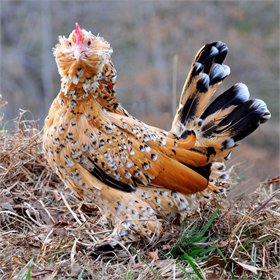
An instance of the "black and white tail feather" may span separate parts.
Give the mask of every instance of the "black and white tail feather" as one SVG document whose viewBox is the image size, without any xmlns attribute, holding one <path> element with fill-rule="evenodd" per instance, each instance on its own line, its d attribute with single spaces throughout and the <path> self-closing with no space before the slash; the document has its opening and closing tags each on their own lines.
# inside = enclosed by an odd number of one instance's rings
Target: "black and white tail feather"
<svg viewBox="0 0 280 280">
<path fill-rule="evenodd" d="M 195 169 L 200 173 L 205 173 L 205 168 L 210 168 L 209 177 L 209 188 L 214 191 L 223 189 L 217 189 L 217 186 L 221 187 L 226 184 L 228 178 L 223 161 L 229 157 L 232 148 L 236 146 L 238 142 L 253 132 L 262 123 L 268 120 L 271 115 L 265 103 L 259 99 L 249 99 L 250 95 L 247 86 L 241 83 L 236 84 L 218 96 L 215 94 L 219 86 L 222 82 L 230 73 L 230 68 L 223 63 L 228 51 L 227 46 L 223 43 L 218 41 L 206 45 L 200 49 L 196 56 L 183 88 L 179 106 L 172 125 L 171 132 L 178 137 L 182 137 L 189 130 L 193 130 L 196 134 L 196 149 L 209 149 L 210 147 L 215 155 L 214 162 L 209 165 Z"/>
</svg>

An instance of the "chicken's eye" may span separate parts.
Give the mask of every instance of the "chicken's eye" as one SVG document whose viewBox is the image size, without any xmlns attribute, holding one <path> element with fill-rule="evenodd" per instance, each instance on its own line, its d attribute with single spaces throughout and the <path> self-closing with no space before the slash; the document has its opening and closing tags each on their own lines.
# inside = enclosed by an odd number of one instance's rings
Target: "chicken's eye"
<svg viewBox="0 0 280 280">
<path fill-rule="evenodd" d="M 68 43 L 69 46 L 72 46 L 72 44 L 70 40 Z"/>
<path fill-rule="evenodd" d="M 91 46 L 91 40 L 88 40 L 87 45 L 88 47 Z"/>
</svg>

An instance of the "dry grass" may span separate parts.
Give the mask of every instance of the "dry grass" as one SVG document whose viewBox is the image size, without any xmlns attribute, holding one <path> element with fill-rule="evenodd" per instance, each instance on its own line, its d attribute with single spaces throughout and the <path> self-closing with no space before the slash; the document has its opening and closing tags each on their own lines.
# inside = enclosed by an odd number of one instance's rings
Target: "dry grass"
<svg viewBox="0 0 280 280">
<path fill-rule="evenodd" d="M 146 244 L 141 241 L 110 257 L 101 256 L 96 259 L 90 255 L 95 244 L 111 232 L 111 228 L 103 221 L 97 208 L 92 205 L 85 204 L 66 188 L 48 166 L 42 154 L 40 133 L 32 121 L 22 121 L 22 114 L 16 122 L 16 129 L 12 131 L 0 131 L 0 279 L 193 279 L 198 279 L 198 274 L 207 279 L 233 279 L 239 276 L 245 279 L 274 279 L 279 277 L 280 235 L 280 193 L 277 189 L 277 180 L 262 184 L 257 192 L 232 204 L 222 202 L 217 216 L 201 239 L 191 243 L 192 235 L 203 231 L 207 222 L 216 210 L 218 203 L 214 201 L 210 204 L 201 205 L 201 209 L 190 214 L 184 226 L 185 230 L 182 236 L 182 226 L 174 224 L 165 228 L 162 238 L 154 244 Z M 178 240 L 188 240 L 187 245 L 182 241 L 179 250 L 172 258 L 171 250 Z M 192 258 L 190 263 L 184 255 L 184 250 Z M 199 257 L 193 253 L 199 248 Z M 192 231 L 194 225 L 198 226 L 194 233 Z M 211 250 L 204 253 L 205 247 Z M 192 263 L 198 272 L 193 271 Z"/>
</svg>

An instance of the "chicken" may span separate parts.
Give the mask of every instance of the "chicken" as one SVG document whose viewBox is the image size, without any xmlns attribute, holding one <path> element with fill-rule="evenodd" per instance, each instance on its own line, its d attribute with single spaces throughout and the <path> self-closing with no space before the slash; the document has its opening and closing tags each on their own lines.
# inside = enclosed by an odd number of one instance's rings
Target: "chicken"
<svg viewBox="0 0 280 280">
<path fill-rule="evenodd" d="M 43 142 L 46 157 L 50 165 L 65 184 L 69 187 L 83 200 L 97 205 L 102 213 L 114 226 L 113 234 L 97 248 L 115 248 L 118 242 L 133 242 L 140 236 L 152 241 L 161 234 L 163 219 L 171 219 L 192 209 L 202 199 L 209 199 L 214 193 L 223 193 L 231 183 L 224 162 L 239 141 L 250 134 L 262 123 L 270 118 L 270 114 L 265 103 L 258 99 L 249 99 L 249 92 L 245 84 L 238 83 L 216 97 L 216 91 L 221 83 L 230 73 L 230 68 L 223 63 L 228 51 L 227 46 L 221 42 L 214 42 L 203 47 L 197 53 L 183 88 L 179 106 L 170 131 L 150 126 L 132 116 L 120 105 L 116 98 L 115 86 L 117 75 L 111 59 L 112 50 L 109 44 L 103 38 L 83 29 L 76 22 L 76 27 L 68 38 L 59 36 L 59 42 L 53 50 L 61 80 L 61 89 L 51 106 L 44 125 Z"/>
</svg>

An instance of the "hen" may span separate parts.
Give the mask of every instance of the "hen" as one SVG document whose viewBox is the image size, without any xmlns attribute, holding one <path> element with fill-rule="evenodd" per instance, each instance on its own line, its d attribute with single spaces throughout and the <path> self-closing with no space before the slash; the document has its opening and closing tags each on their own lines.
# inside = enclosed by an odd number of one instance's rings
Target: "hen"
<svg viewBox="0 0 280 280">
<path fill-rule="evenodd" d="M 199 200 L 211 197 L 213 193 L 223 193 L 229 184 L 229 180 L 224 161 L 239 141 L 250 134 L 262 123 L 270 118 L 270 114 L 265 103 L 258 99 L 251 100 L 246 85 L 238 83 L 216 97 L 215 93 L 219 85 L 230 73 L 230 68 L 223 63 L 228 51 L 227 46 L 221 42 L 214 42 L 203 47 L 197 53 L 183 88 L 179 106 L 170 131 L 166 131 L 146 124 L 129 114 L 117 101 L 115 92 L 116 72 L 111 59 L 112 50 L 108 42 L 99 36 L 95 36 L 83 29 L 76 22 L 76 28 L 67 38 L 59 36 L 59 42 L 53 50 L 61 80 L 61 90 L 53 102 L 45 121 L 43 141 L 46 158 L 53 169 L 67 186 L 77 193 L 80 198 L 95 204 L 99 207 L 103 215 L 113 223 L 114 229 L 108 241 L 110 245 L 101 248 L 114 248 L 118 241 L 129 242 L 136 240 L 138 235 L 151 240 L 161 234 L 161 219 L 171 219 L 175 216 L 190 210 Z"/>
</svg>

